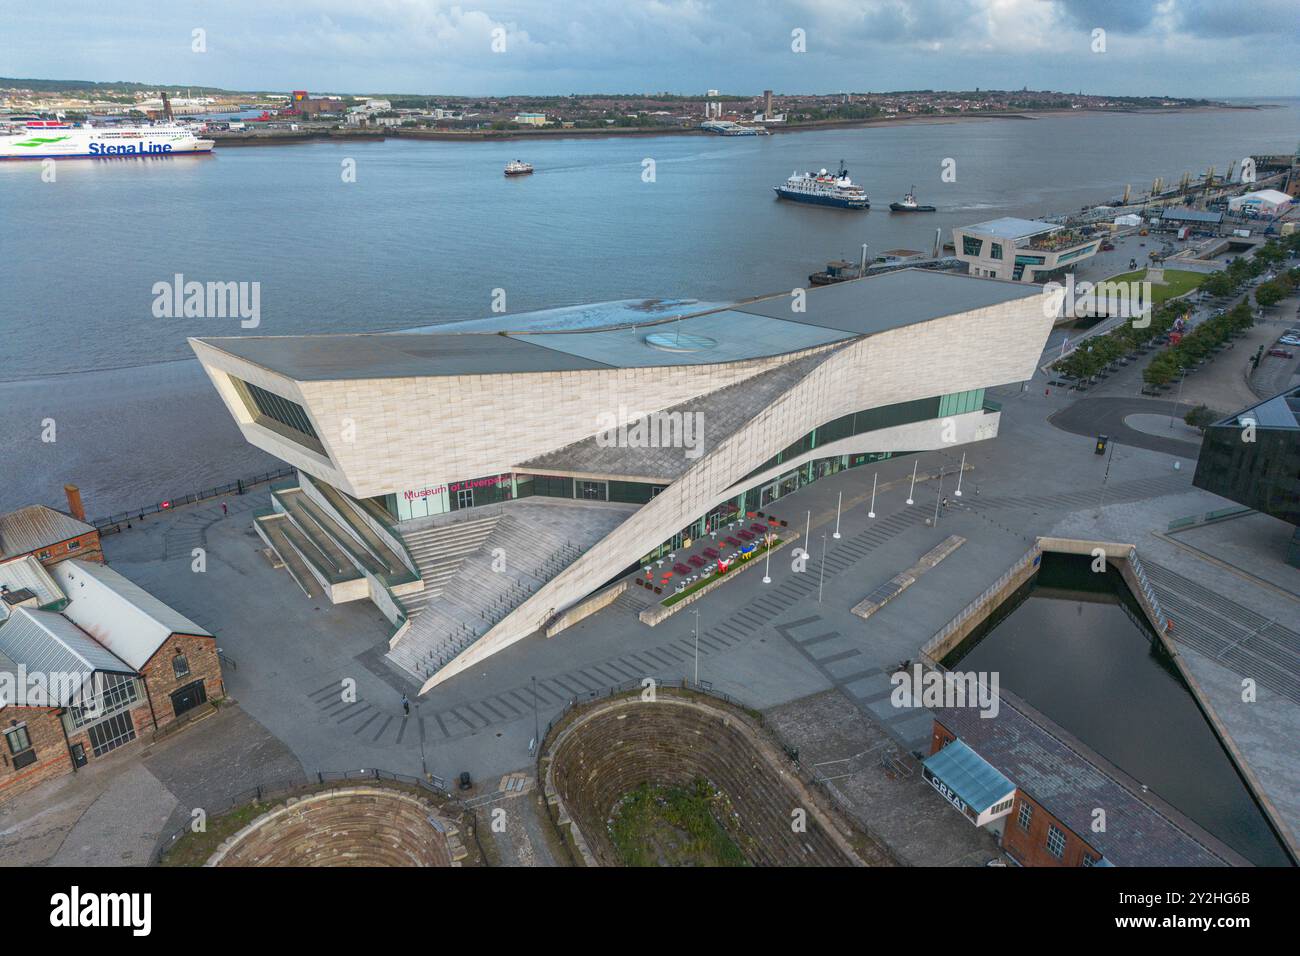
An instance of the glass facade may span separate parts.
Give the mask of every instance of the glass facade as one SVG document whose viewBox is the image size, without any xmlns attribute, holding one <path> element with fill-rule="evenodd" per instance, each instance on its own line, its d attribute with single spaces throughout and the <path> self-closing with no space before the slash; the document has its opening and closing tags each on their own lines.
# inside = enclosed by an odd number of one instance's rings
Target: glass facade
<svg viewBox="0 0 1300 956">
<path fill-rule="evenodd" d="M 1206 428 L 1193 481 L 1194 485 L 1294 525 L 1300 525 L 1300 429 L 1257 426 L 1252 441 L 1245 440 L 1248 433 L 1236 423 L 1223 423 Z"/>
<path fill-rule="evenodd" d="M 488 478 L 456 483 L 374 499 L 401 520 L 534 495 L 582 500 L 646 504 L 668 485 L 645 482 L 602 480 L 538 474 L 506 474 Z M 976 412 L 985 407 L 984 388 L 871 408 L 845 415 L 817 427 L 750 472 L 742 483 L 814 450 L 852 436 L 891 427 Z M 816 457 L 784 470 L 715 507 L 643 557 L 643 562 L 672 552 L 687 542 L 762 508 L 812 482 L 847 469 L 890 458 L 896 453 L 882 452 Z"/>
<path fill-rule="evenodd" d="M 232 375 L 231 380 L 255 422 L 320 454 L 325 455 L 324 448 L 304 408 L 299 404 Z"/>
<path fill-rule="evenodd" d="M 983 244 L 983 240 L 975 237 L 964 235 L 962 238 L 963 250 L 963 254 L 971 256 L 979 256 L 981 252 Z"/>
<path fill-rule="evenodd" d="M 135 677 L 115 674 L 95 674 L 95 680 L 98 684 L 93 695 L 83 705 L 68 707 L 65 717 L 69 730 L 75 730 L 130 706 L 139 700 L 139 682 Z"/>
<path fill-rule="evenodd" d="M 509 500 L 522 495 L 516 493 L 515 476 L 508 474 L 497 475 L 408 491 L 372 499 L 399 520 L 410 520 Z"/>
</svg>

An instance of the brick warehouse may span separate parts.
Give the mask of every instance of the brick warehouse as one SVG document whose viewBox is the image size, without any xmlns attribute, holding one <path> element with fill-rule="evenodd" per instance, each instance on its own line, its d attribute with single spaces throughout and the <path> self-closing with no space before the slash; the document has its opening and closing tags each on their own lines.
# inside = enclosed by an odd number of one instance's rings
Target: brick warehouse
<svg viewBox="0 0 1300 956">
<path fill-rule="evenodd" d="M 68 773 L 137 739 L 153 735 L 225 694 L 214 636 L 103 564 L 71 558 L 46 570 L 31 556 L 0 563 L 0 586 L 6 589 L 0 620 L 0 731 L 5 739 L 0 751 L 0 803 L 55 776 Z"/>
<path fill-rule="evenodd" d="M 42 505 L 33 505 L 0 515 L 0 561 L 32 554 L 45 565 L 51 565 L 71 557 L 94 561 L 103 561 L 99 531 L 86 522 L 79 490 L 74 486 L 68 484 L 65 488 L 69 503 L 69 512 L 65 513 Z"/>
<path fill-rule="evenodd" d="M 976 708 L 936 707 L 930 755 L 923 764 L 923 777 L 961 813 L 997 835 L 1005 853 L 1019 866 L 1247 866 L 1251 863 L 1009 691 L 1000 690 L 1001 706 L 996 717 L 984 718 Z M 1105 810 L 1105 828 L 1095 828 L 1097 809 Z"/>
</svg>

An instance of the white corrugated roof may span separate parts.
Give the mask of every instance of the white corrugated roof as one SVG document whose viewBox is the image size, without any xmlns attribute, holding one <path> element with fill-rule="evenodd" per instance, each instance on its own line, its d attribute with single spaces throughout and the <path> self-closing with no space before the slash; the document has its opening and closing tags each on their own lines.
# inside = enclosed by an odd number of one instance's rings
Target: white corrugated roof
<svg viewBox="0 0 1300 956">
<path fill-rule="evenodd" d="M 55 564 L 50 571 L 71 601 L 63 613 L 93 638 L 136 669 L 141 669 L 172 633 L 212 636 L 208 631 L 107 566 L 94 562 L 72 559 Z"/>
<path fill-rule="evenodd" d="M 25 665 L 28 674 L 43 674 L 50 682 L 49 691 L 58 694 L 55 703 L 63 707 L 71 703 L 75 695 L 94 672 L 129 673 L 130 667 L 92 639 L 72 622 L 55 612 L 18 608 L 0 629 L 0 653 L 16 665 Z M 54 680 L 54 675 L 71 675 L 69 683 Z"/>
<path fill-rule="evenodd" d="M 0 562 L 0 585 L 5 587 L 12 593 L 26 588 L 35 594 L 39 607 L 54 604 L 64 598 L 64 594 L 38 560 L 29 554 L 22 557 Z M 7 616 L 7 609 L 0 600 L 0 620 Z"/>
<path fill-rule="evenodd" d="M 0 557 L 24 554 L 94 531 L 94 527 L 63 513 L 42 505 L 33 505 L 0 515 Z"/>
<path fill-rule="evenodd" d="M 1240 202 L 1246 200 L 1256 200 L 1279 204 L 1293 201 L 1293 197 L 1286 193 L 1272 189 L 1265 189 L 1244 194 L 1240 197 L 1236 197 L 1235 201 Z"/>
</svg>

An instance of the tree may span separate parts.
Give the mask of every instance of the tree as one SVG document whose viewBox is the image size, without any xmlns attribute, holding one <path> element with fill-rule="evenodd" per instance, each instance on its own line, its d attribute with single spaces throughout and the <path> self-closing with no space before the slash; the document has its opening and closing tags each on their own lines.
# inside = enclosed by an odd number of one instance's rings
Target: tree
<svg viewBox="0 0 1300 956">
<path fill-rule="evenodd" d="M 1192 427 L 1195 427 L 1203 431 L 1206 427 L 1214 422 L 1218 417 L 1215 413 L 1210 411 L 1206 405 L 1202 404 L 1195 407 L 1188 412 L 1184 419 L 1185 423 Z"/>
</svg>

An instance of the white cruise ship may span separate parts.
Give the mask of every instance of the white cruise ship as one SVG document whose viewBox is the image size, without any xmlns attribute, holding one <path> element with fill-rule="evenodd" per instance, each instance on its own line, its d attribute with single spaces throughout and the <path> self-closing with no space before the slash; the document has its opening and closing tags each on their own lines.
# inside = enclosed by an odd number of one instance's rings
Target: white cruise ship
<svg viewBox="0 0 1300 956">
<path fill-rule="evenodd" d="M 773 188 L 779 198 L 801 202 L 853 209 L 869 209 L 870 203 L 862 187 L 851 182 L 847 170 L 841 161 L 839 170 L 832 174 L 823 168 L 818 174 L 796 172 L 782 185 Z"/>
<path fill-rule="evenodd" d="M 58 121 L 32 120 L 17 128 L 0 129 L 0 159 L 159 157 L 185 154 L 210 153 L 215 141 L 198 138 L 190 128 L 173 122 L 150 124 L 98 126 L 72 124 Z"/>
</svg>

